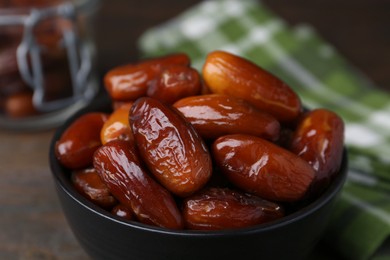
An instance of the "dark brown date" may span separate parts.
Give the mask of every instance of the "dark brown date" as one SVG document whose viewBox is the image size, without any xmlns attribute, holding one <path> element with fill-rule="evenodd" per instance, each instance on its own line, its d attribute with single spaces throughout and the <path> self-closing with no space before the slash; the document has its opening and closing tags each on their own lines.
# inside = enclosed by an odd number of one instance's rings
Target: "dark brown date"
<svg viewBox="0 0 390 260">
<path fill-rule="evenodd" d="M 112 194 L 118 199 L 120 203 L 132 209 L 138 220 L 144 223 L 167 228 L 176 229 L 180 229 L 184 226 L 181 214 L 171 194 L 144 171 L 138 158 L 133 146 L 128 141 L 118 140 L 114 140 L 99 148 L 94 155 L 94 166 Z"/>
<path fill-rule="evenodd" d="M 216 163 L 232 183 L 246 191 L 272 201 L 281 201 L 292 202 L 303 198 L 307 191 L 315 175 L 313 168 L 304 160 L 291 152 L 261 138 L 247 135 L 229 135 L 218 138 L 213 145 L 213 155 Z"/>
<path fill-rule="evenodd" d="M 264 223 L 283 217 L 284 213 L 282 207 L 277 204 L 260 198 L 256 196 L 224 188 L 211 188 L 187 198 L 184 202 L 183 216 L 187 228 L 197 230 L 217 230 L 239 228 L 251 226 Z"/>
<path fill-rule="evenodd" d="M 90 201 L 99 206 L 106 209 L 110 209 L 116 205 L 117 201 L 111 194 L 109 190 L 100 177 L 94 168 L 87 168 L 89 169 L 78 170 L 73 172 L 71 178 L 73 184 L 77 191 Z"/>
<path fill-rule="evenodd" d="M 307 113 L 298 125 L 293 135 L 290 148 L 291 151 L 298 155 L 310 164 L 316 172 L 312 187 L 312 191 L 315 193 L 319 193 L 327 187 L 334 176 L 340 169 L 342 160 L 344 139 L 344 124 L 342 119 L 336 114 L 326 109 L 316 109 Z"/>
<path fill-rule="evenodd" d="M 214 139 L 226 134 L 248 134 L 262 137 L 269 140 L 274 141 L 278 138 L 280 129 L 280 124 L 274 117 L 266 113 L 260 111 L 251 105 L 240 99 L 224 95 L 214 94 L 206 95 L 188 97 L 177 101 L 174 105 L 195 128 L 202 137 L 206 139 Z"/>
<path fill-rule="evenodd" d="M 70 169 L 76 169 L 85 168 L 92 165 L 94 152 L 101 146 L 100 133 L 104 123 L 108 118 L 108 114 L 97 112 L 92 112 L 83 115 L 78 118 L 65 130 L 60 138 L 56 143 L 55 152 L 57 158 L 62 165 Z"/>
<path fill-rule="evenodd" d="M 154 80 L 149 84 L 147 92 L 148 96 L 170 104 L 171 104 L 180 99 L 189 96 L 193 96 L 199 94 L 201 90 L 201 86 L 199 73 L 194 69 L 187 66 L 173 66 L 167 68 Z"/>
<path fill-rule="evenodd" d="M 171 107 L 162 103 L 155 99 L 145 97 L 135 101 L 130 114 L 130 124 L 132 128 L 135 141 L 141 156 L 147 165 L 149 169 L 160 183 L 173 193 L 179 196 L 188 196 L 203 187 L 209 179 L 211 175 L 212 168 L 210 155 L 202 139 L 180 113 Z"/>
<path fill-rule="evenodd" d="M 161 73 L 163 69 L 175 65 L 189 66 L 190 62 L 189 57 L 184 54 L 173 54 L 171 55 L 148 60 L 135 64 L 130 64 L 117 67 L 111 70 L 105 75 L 104 80 L 105 87 L 112 99 L 123 101 L 132 101 L 142 96 L 146 96 L 147 88 L 151 81 Z"/>
</svg>

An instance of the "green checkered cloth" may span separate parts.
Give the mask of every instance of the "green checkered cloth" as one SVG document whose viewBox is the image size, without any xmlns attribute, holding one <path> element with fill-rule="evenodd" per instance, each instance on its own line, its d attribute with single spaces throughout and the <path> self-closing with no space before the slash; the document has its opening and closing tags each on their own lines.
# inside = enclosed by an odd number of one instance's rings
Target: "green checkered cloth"
<svg viewBox="0 0 390 260">
<path fill-rule="evenodd" d="M 389 241 L 390 227 L 390 95 L 372 87 L 372 84 L 342 58 L 337 51 L 319 37 L 310 26 L 300 25 L 292 28 L 258 1 L 246 0 L 203 1 L 169 21 L 145 32 L 139 40 L 139 48 L 145 56 L 153 56 L 176 52 L 186 52 L 192 58 L 194 68 L 201 69 L 207 53 L 216 49 L 225 50 L 246 57 L 285 81 L 297 91 L 305 105 L 310 108 L 325 107 L 337 112 L 346 122 L 346 144 L 349 151 L 349 169 L 347 181 L 340 198 L 336 204 L 333 217 L 321 243 L 328 243 L 340 257 L 351 259 L 390 259 Z"/>
</svg>

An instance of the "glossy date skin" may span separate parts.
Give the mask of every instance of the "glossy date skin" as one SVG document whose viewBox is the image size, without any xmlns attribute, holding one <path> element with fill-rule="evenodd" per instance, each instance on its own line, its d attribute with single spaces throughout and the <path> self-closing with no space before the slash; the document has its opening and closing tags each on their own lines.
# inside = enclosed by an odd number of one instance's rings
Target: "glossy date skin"
<svg viewBox="0 0 390 260">
<path fill-rule="evenodd" d="M 185 54 L 174 54 L 166 56 L 148 60 L 135 64 L 130 64 L 117 67 L 109 71 L 104 78 L 104 84 L 107 91 L 113 100 L 126 101 L 132 101 L 147 94 L 148 84 L 154 79 L 166 68 L 176 65 L 189 66 L 190 62 L 189 57 Z"/>
<path fill-rule="evenodd" d="M 247 192 L 255 194 L 267 200 L 285 202 L 293 202 L 303 198 L 308 190 L 315 174 L 313 169 L 310 164 L 291 152 L 263 139 L 257 137 L 246 135 L 237 134 L 235 135 L 228 135 L 217 139 L 213 144 L 213 149 L 212 153 L 216 163 L 231 182 Z"/>
<path fill-rule="evenodd" d="M 309 163 L 314 169 L 316 173 L 313 183 L 312 191 L 315 193 L 320 193 L 328 186 L 332 179 L 338 172 L 340 169 L 343 156 L 344 132 L 344 124 L 342 119 L 335 113 L 326 109 L 315 109 L 307 113 L 299 123 L 293 135 L 290 147 L 290 150 Z"/>
<path fill-rule="evenodd" d="M 115 200 L 115 205 L 103 206 L 115 216 L 169 229 L 216 230 L 242 228 L 264 223 L 278 219 L 317 198 L 320 191 L 329 186 L 334 174 L 338 172 L 342 159 L 343 139 L 341 134 L 344 130 L 341 119 L 329 111 L 317 110 L 303 113 L 300 100 L 288 86 L 272 75 L 246 60 L 228 53 L 217 51 L 210 54 L 203 69 L 204 77 L 195 76 L 186 55 L 177 54 L 115 68 L 106 75 L 106 85 L 113 84 L 108 90 L 114 110 L 104 121 L 101 127 L 93 124 L 88 128 L 79 127 L 67 139 L 75 139 L 85 147 L 89 147 L 88 135 L 95 135 L 96 129 L 100 129 L 100 144 L 92 145 L 94 153 L 92 163 L 101 181 Z M 95 179 L 86 175 L 77 175 L 81 193 L 88 198 L 88 193 L 96 187 Z M 89 161 L 91 156 L 84 152 L 76 156 L 77 147 L 69 150 L 74 160 Z M 280 205 L 286 206 L 286 213 Z"/>
<path fill-rule="evenodd" d="M 201 85 L 199 73 L 194 69 L 187 66 L 171 66 L 162 71 L 162 73 L 156 77 L 156 79 L 149 84 L 147 92 L 147 96 L 154 98 L 167 103 L 171 104 L 180 99 L 189 96 L 193 96 L 199 94 L 201 90 Z"/>
<path fill-rule="evenodd" d="M 220 230 L 247 227 L 268 222 L 280 218 L 284 216 L 284 212 L 281 206 L 275 203 L 265 200 L 253 195 L 225 188 L 210 188 L 188 198 L 184 201 L 183 214 L 186 227 L 193 230 Z"/>
<path fill-rule="evenodd" d="M 132 209 L 138 220 L 143 223 L 173 229 L 183 229 L 183 222 L 181 214 L 171 194 L 151 177 L 147 173 L 142 167 L 133 146 L 129 142 L 121 140 L 115 140 L 108 143 L 97 150 L 94 156 L 94 167 L 112 194 L 116 197 L 119 202 L 127 207 Z"/>
<path fill-rule="evenodd" d="M 273 141 L 278 140 L 280 129 L 280 124 L 274 117 L 257 109 L 244 101 L 236 98 L 218 94 L 205 95 L 189 97 L 177 101 L 174 105 L 195 128 L 202 137 L 206 139 L 215 139 L 223 135 L 240 133 L 258 136 Z"/>
<path fill-rule="evenodd" d="M 100 133 L 104 123 L 108 120 L 108 115 L 100 112 L 92 112 L 83 115 L 78 118 L 65 130 L 60 138 L 56 143 L 55 151 L 57 159 L 59 160 L 62 165 L 70 169 L 78 169 L 85 168 L 92 165 L 93 155 L 97 148 L 101 147 Z"/>
<path fill-rule="evenodd" d="M 129 208 L 122 204 L 117 204 L 110 212 L 116 216 L 123 218 L 127 220 L 132 220 L 134 218 L 133 213 L 133 211 Z"/>
<path fill-rule="evenodd" d="M 210 155 L 203 141 L 194 129 L 184 118 L 180 113 L 171 107 L 162 103 L 155 99 L 145 97 L 135 101 L 130 114 L 130 124 L 132 128 L 135 141 L 141 157 L 155 177 L 161 184 L 174 194 L 182 197 L 190 195 L 204 186 L 209 179 L 211 175 L 212 168 Z"/>
<path fill-rule="evenodd" d="M 300 114 L 302 110 L 301 102 L 297 94 L 285 83 L 270 73 L 259 67 L 255 64 L 245 59 L 223 51 L 213 51 L 207 57 L 202 72 L 205 81 L 213 93 L 224 94 L 244 99 L 245 100 L 259 109 L 272 115 L 282 122 L 287 123 L 294 121 Z"/>
<path fill-rule="evenodd" d="M 116 205 L 117 201 L 111 194 L 108 188 L 102 180 L 94 168 L 86 168 L 88 169 L 79 170 L 72 172 L 71 179 L 72 183 L 78 192 L 93 203 L 102 207 L 106 209 L 110 209 Z"/>
</svg>

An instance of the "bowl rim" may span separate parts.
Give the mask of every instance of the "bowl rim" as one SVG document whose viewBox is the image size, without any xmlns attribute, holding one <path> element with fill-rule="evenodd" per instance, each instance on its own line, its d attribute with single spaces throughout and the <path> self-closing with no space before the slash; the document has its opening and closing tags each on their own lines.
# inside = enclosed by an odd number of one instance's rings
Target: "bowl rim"
<svg viewBox="0 0 390 260">
<path fill-rule="evenodd" d="M 106 96 L 100 96 L 87 106 L 79 110 L 66 120 L 55 132 L 50 142 L 49 155 L 49 160 L 51 173 L 55 181 L 64 192 L 74 201 L 87 210 L 101 217 L 127 227 L 143 231 L 175 236 L 206 236 L 210 237 L 227 236 L 233 236 L 263 232 L 267 232 L 271 230 L 277 229 L 298 221 L 310 215 L 331 201 L 339 192 L 342 188 L 346 180 L 348 160 L 347 151 L 344 147 L 342 163 L 339 172 L 325 191 L 316 199 L 298 210 L 287 215 L 279 219 L 269 222 L 248 227 L 220 230 L 176 230 L 149 225 L 135 221 L 123 219 L 112 214 L 108 211 L 94 204 L 75 190 L 71 183 L 69 176 L 65 176 L 69 170 L 59 164 L 54 152 L 56 142 L 67 127 L 73 121 L 79 116 L 88 112 L 102 112 L 109 111 L 111 103 Z"/>
</svg>

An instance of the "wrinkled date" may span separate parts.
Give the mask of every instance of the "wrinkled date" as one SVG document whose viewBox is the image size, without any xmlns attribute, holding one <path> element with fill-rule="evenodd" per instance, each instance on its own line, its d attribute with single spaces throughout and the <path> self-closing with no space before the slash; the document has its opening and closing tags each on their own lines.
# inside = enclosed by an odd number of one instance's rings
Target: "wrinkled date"
<svg viewBox="0 0 390 260">
<path fill-rule="evenodd" d="M 199 73 L 195 69 L 185 66 L 173 66 L 167 68 L 149 84 L 147 92 L 148 96 L 159 100 L 168 103 L 173 103 L 178 100 L 185 97 L 189 96 L 193 96 L 199 94 L 201 90 L 201 85 Z"/>
<path fill-rule="evenodd" d="M 223 135 L 240 133 L 245 134 L 249 134 L 265 138 L 273 141 L 277 140 L 279 136 L 280 126 L 279 122 L 272 116 L 266 113 L 260 111 L 244 101 L 236 98 L 217 94 L 211 94 L 209 95 L 195 96 L 182 99 L 173 104 L 196 129 L 203 138 L 208 139 L 214 139 Z"/>
<path fill-rule="evenodd" d="M 184 54 L 174 54 L 168 56 L 152 59 L 136 64 L 130 64 L 114 68 L 105 75 L 104 79 L 105 87 L 112 99 L 126 101 L 132 101 L 142 96 L 146 96 L 148 85 L 153 80 L 160 74 L 162 70 L 171 66 L 176 65 L 188 66 L 190 63 L 189 57 Z"/>
<path fill-rule="evenodd" d="M 120 140 L 115 140 L 108 143 L 97 150 L 94 156 L 94 166 L 97 171 L 104 182 L 109 188 L 112 194 L 118 199 L 120 203 L 131 209 L 140 221 L 144 223 L 174 229 L 180 229 L 184 226 L 181 214 L 171 194 L 144 171 L 133 147 L 129 142 Z"/>
<path fill-rule="evenodd" d="M 112 196 L 108 188 L 104 183 L 94 168 L 86 168 L 88 169 L 78 170 L 73 172 L 71 178 L 73 184 L 76 189 L 86 198 L 95 204 L 101 206 L 102 208 L 109 209 L 113 207 L 117 204 L 117 200 Z"/>
<path fill-rule="evenodd" d="M 94 152 L 101 146 L 100 133 L 104 123 L 105 123 L 108 118 L 107 114 L 98 112 L 94 112 L 83 115 L 74 121 L 64 132 L 60 138 L 56 143 L 55 151 L 57 159 L 65 166 L 70 169 L 80 169 L 92 165 Z"/>
<path fill-rule="evenodd" d="M 298 125 L 293 135 L 290 148 L 291 151 L 298 155 L 306 161 L 309 162 L 316 172 L 312 188 L 313 192 L 320 193 L 327 187 L 334 176 L 340 169 L 342 159 L 344 139 L 344 124 L 341 118 L 331 111 L 324 109 L 316 109 L 307 113 Z"/>
<path fill-rule="evenodd" d="M 284 216 L 284 212 L 281 206 L 277 204 L 246 193 L 235 191 L 225 188 L 210 188 L 187 198 L 184 203 L 183 215 L 186 227 L 190 229 L 199 230 L 219 230 L 246 227 L 263 223 L 278 219 Z"/>
<path fill-rule="evenodd" d="M 246 191 L 257 195 L 265 199 L 276 201 L 283 201 L 290 202 L 299 200 L 305 195 L 314 177 L 314 171 L 310 164 L 291 152 L 263 139 L 253 136 L 236 134 L 238 135 L 228 135 L 217 139 L 213 145 L 213 155 L 216 163 L 232 183 Z"/>
<path fill-rule="evenodd" d="M 211 176 L 212 167 L 210 155 L 203 141 L 190 124 L 176 111 L 155 99 L 149 98 L 140 98 L 134 104 L 131 111 L 130 122 L 133 132 L 135 141 L 141 156 L 147 164 L 149 169 L 158 180 L 169 190 L 173 193 L 179 196 L 186 196 L 198 190 L 204 186 Z"/>
<path fill-rule="evenodd" d="M 294 120 L 298 117 L 302 110 L 300 100 L 296 93 L 286 84 L 273 75 L 247 60 L 223 51 L 214 51 L 209 54 L 203 67 L 203 77 L 212 92 L 229 95 L 244 99 L 259 109 L 269 113 L 282 122 L 290 122 Z"/>
</svg>

